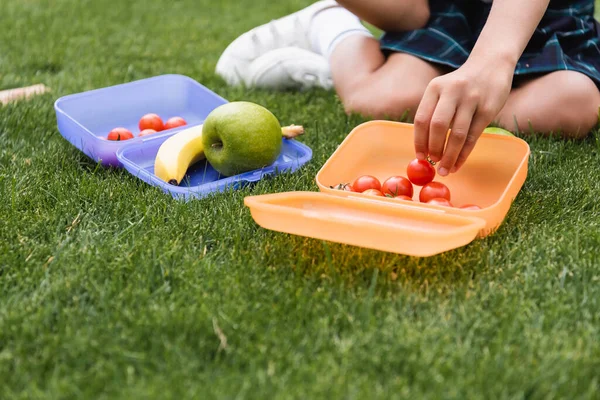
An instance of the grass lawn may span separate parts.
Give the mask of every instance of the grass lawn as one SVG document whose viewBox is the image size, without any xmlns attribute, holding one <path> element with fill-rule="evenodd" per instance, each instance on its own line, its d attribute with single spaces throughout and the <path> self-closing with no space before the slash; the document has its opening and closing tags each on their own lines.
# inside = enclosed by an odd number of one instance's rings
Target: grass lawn
<svg viewBox="0 0 600 400">
<path fill-rule="evenodd" d="M 242 202 L 246 195 L 299 190 L 317 190 L 313 177 L 349 131 L 363 120 L 345 115 L 334 94 L 318 90 L 302 93 L 277 93 L 229 88 L 212 72 L 222 49 L 241 32 L 304 6 L 309 1 L 107 0 L 2 0 L 0 6 L 0 90 L 42 82 L 53 88 L 52 94 L 0 108 L 0 398 L 16 398 L 175 398 L 511 398 L 599 398 L 600 380 L 600 133 L 580 142 L 528 137 L 532 150 L 528 180 L 498 233 L 463 248 L 429 259 L 417 259 L 272 232 L 257 227 Z M 180 73 L 193 77 L 229 100 L 250 100 L 267 106 L 286 124 L 304 124 L 309 133 L 300 139 L 314 150 L 314 158 L 298 173 L 262 181 L 253 187 L 187 203 L 179 202 L 121 170 L 100 168 L 63 139 L 57 130 L 53 102 L 58 96 L 167 73 Z"/>
</svg>

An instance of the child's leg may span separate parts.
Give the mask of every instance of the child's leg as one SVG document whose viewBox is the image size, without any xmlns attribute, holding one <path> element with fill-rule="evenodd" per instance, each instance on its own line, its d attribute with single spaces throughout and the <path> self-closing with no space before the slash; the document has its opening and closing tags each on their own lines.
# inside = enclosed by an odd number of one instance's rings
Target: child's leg
<svg viewBox="0 0 600 400">
<path fill-rule="evenodd" d="M 375 26 L 384 31 L 405 31 L 423 28 L 428 22 L 430 15 L 428 0 L 372 0 L 368 1 L 360 0 L 337 0 L 338 3 L 343 6 L 361 19 Z"/>
<path fill-rule="evenodd" d="M 401 53 L 392 53 L 386 60 L 376 39 L 358 35 L 353 35 L 338 44 L 330 58 L 331 71 L 335 88 L 343 103 L 346 111 L 360 114 L 376 118 L 400 118 L 405 114 L 412 118 L 427 86 L 430 81 L 443 73 L 442 69 L 412 55 Z"/>
<path fill-rule="evenodd" d="M 244 84 L 253 87 L 278 88 L 304 88 L 319 86 L 330 89 L 332 69 L 336 69 L 337 85 L 344 92 L 343 99 L 348 99 L 349 87 L 360 89 L 356 83 L 374 84 L 369 80 L 365 80 L 367 75 L 380 75 L 390 68 L 379 70 L 385 61 L 379 43 L 362 24 L 360 18 L 342 6 L 349 5 L 376 21 L 384 16 L 398 25 L 415 26 L 425 25 L 429 14 L 427 0 L 380 0 L 369 2 L 354 0 L 321 0 L 300 11 L 260 26 L 245 33 L 232 42 L 222 54 L 216 66 L 216 72 L 232 85 Z M 406 82 L 395 88 L 394 98 L 400 96 L 404 88 L 412 89 L 406 67 L 393 75 Z M 426 63 L 413 60 L 411 65 L 417 68 L 425 65 L 423 74 L 429 82 L 431 73 Z M 420 87 L 420 79 L 415 79 L 415 85 Z M 394 56 L 394 65 L 398 64 L 398 57 Z M 385 96 L 381 96 L 379 104 L 385 101 Z M 338 46 L 346 50 L 337 52 Z M 331 61 L 335 49 L 335 61 Z M 352 45 L 344 44 L 348 39 Z M 389 85 L 380 84 L 387 89 Z"/>
<path fill-rule="evenodd" d="M 582 73 L 571 71 L 557 71 L 529 81 L 512 90 L 506 104 L 497 119 L 500 125 L 508 129 L 521 131 L 528 133 L 531 128 L 534 132 L 547 133 L 560 133 L 566 137 L 579 138 L 586 136 L 598 121 L 598 110 L 600 106 L 600 93 L 593 81 Z"/>
</svg>

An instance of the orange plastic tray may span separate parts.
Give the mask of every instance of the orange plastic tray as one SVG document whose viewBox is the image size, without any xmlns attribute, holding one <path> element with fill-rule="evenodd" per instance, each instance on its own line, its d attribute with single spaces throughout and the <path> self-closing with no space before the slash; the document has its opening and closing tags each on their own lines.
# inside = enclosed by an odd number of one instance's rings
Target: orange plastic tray
<svg viewBox="0 0 600 400">
<path fill-rule="evenodd" d="M 479 205 L 482 210 L 472 211 L 420 203 L 418 199 L 420 187 L 415 185 L 414 202 L 331 189 L 340 183 L 351 182 L 361 175 L 374 175 L 382 181 L 393 175 L 406 176 L 406 166 L 414 158 L 413 125 L 388 121 L 373 121 L 359 125 L 350 133 L 317 174 L 316 181 L 321 192 L 293 192 L 246 197 L 245 201 L 255 221 L 262 227 L 277 231 L 384 251 L 414 256 L 430 256 L 466 245 L 478 237 L 489 235 L 499 227 L 526 179 L 530 152 L 528 144 L 520 138 L 484 133 L 465 164 L 458 173 L 445 177 L 436 175 L 435 180 L 448 185 L 452 195 L 452 203 L 456 206 L 471 203 Z"/>
</svg>

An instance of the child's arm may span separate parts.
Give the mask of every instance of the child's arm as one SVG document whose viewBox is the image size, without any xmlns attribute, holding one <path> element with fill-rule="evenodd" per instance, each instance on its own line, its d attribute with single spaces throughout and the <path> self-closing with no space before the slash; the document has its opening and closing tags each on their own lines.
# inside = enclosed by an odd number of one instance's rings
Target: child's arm
<svg viewBox="0 0 600 400">
<path fill-rule="evenodd" d="M 429 5 L 428 0 L 371 0 L 367 1 L 361 0 L 337 0 L 338 3 L 360 18 L 360 19 L 369 23 L 384 31 L 392 32 L 419 29 L 425 26 L 429 19 Z"/>
<path fill-rule="evenodd" d="M 418 158 L 424 159 L 428 154 L 433 161 L 440 161 L 439 173 L 443 176 L 460 168 L 470 154 L 482 132 L 502 109 L 510 93 L 515 66 L 549 5 L 549 0 L 494 0 L 489 17 L 466 63 L 456 71 L 432 80 L 427 88 L 415 116 L 415 150 Z M 450 127 L 452 130 L 446 145 L 446 135 Z"/>
</svg>

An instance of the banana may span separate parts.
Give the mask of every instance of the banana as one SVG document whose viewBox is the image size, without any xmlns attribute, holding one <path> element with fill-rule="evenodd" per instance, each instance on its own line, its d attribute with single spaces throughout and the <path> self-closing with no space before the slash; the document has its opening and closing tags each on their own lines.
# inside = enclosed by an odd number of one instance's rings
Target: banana
<svg viewBox="0 0 600 400">
<path fill-rule="evenodd" d="M 205 159 L 204 148 L 202 142 L 202 130 L 203 124 L 185 129 L 170 137 L 162 143 L 155 158 L 154 173 L 160 179 L 172 185 L 179 185 L 186 173 L 189 167 L 200 160 Z M 282 136 L 286 138 L 291 139 L 304 134 L 304 127 L 296 125 L 291 125 L 282 128 Z"/>
<path fill-rule="evenodd" d="M 173 185 L 178 185 L 185 175 L 189 167 L 195 163 L 205 158 L 202 142 L 202 129 L 203 125 L 198 125 L 183 130 L 172 136 L 163 142 L 158 151 L 155 161 L 154 172 L 157 177 L 166 182 Z"/>
</svg>

